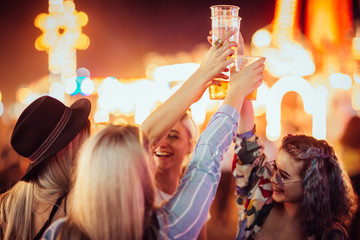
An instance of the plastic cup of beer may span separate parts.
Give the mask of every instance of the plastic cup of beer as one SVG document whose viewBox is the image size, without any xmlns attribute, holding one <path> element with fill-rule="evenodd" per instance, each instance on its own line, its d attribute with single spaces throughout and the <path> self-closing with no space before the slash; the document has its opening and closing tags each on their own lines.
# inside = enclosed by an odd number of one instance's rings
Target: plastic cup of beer
<svg viewBox="0 0 360 240">
<path fill-rule="evenodd" d="M 241 55 L 237 55 L 236 62 L 236 67 L 237 71 L 242 71 L 240 70 L 246 67 L 256 61 L 262 58 L 261 56 L 253 56 Z M 247 100 L 256 100 L 257 94 L 257 89 L 255 89 L 254 92 L 253 92 L 246 97 Z"/>
<path fill-rule="evenodd" d="M 219 85 L 210 85 L 209 87 L 209 91 L 210 99 L 213 100 L 223 100 L 226 96 L 229 86 L 229 81 L 227 80 L 217 80 L 220 82 Z M 259 56 L 253 56 L 241 55 L 237 55 L 236 63 L 236 67 L 237 71 L 239 71 L 254 62 L 263 57 Z M 252 93 L 248 95 L 245 99 L 250 100 L 256 100 L 257 94 L 257 89 L 255 89 Z"/>
<path fill-rule="evenodd" d="M 215 5 L 210 7 L 211 11 L 211 16 L 215 16 L 220 15 L 224 16 L 225 15 L 234 16 L 238 16 L 239 10 L 240 8 L 238 6 L 232 5 Z"/>
<path fill-rule="evenodd" d="M 221 16 L 223 15 L 219 15 L 211 17 L 212 23 L 212 41 L 214 42 L 218 40 L 221 36 L 227 32 L 232 31 L 236 32 L 226 40 L 229 41 L 234 41 L 239 43 L 240 26 L 241 22 L 241 17 L 227 15 Z M 220 80 L 221 86 L 215 85 L 210 85 L 209 88 L 210 100 L 221 100 L 225 98 L 226 94 L 226 89 L 228 88 L 229 80 Z M 233 66 L 236 66 L 237 48 L 233 47 L 235 54 L 230 58 L 234 58 L 234 62 L 227 67 L 230 68 Z M 230 77 L 230 72 L 225 72 L 224 74 Z"/>
</svg>

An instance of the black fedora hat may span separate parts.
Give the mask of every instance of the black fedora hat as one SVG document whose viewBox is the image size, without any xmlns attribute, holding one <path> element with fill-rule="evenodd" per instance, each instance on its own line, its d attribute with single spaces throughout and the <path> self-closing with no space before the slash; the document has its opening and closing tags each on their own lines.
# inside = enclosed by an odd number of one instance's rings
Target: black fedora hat
<svg viewBox="0 0 360 240">
<path fill-rule="evenodd" d="M 11 144 L 14 150 L 20 155 L 29 159 L 30 163 L 22 180 L 28 181 L 36 172 L 37 166 L 62 149 L 76 137 L 86 123 L 90 112 L 91 106 L 90 101 L 84 98 L 76 101 L 69 107 L 65 106 L 62 102 L 49 96 L 42 96 L 34 101 L 22 112 L 15 125 L 11 138 Z"/>
</svg>

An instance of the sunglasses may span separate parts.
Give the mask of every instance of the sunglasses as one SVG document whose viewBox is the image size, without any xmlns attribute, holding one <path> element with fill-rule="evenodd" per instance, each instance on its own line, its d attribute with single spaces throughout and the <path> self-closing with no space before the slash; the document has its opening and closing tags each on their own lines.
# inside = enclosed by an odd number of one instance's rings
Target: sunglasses
<svg viewBox="0 0 360 240">
<path fill-rule="evenodd" d="M 294 183 L 302 182 L 302 180 L 292 181 L 288 181 L 284 180 L 284 179 L 281 174 L 278 168 L 277 168 L 275 160 L 274 161 L 266 162 L 266 168 L 271 176 L 274 177 L 276 182 L 280 187 L 284 187 L 285 184 Z"/>
</svg>

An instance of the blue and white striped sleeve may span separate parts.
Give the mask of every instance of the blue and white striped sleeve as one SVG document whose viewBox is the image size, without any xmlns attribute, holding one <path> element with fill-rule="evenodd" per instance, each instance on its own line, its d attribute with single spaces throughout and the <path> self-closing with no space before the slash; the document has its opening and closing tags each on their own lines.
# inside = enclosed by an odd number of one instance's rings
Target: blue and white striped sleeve
<svg viewBox="0 0 360 240">
<path fill-rule="evenodd" d="M 220 178 L 221 169 L 220 168 L 220 162 L 235 136 L 240 117 L 238 112 L 232 107 L 228 105 L 223 105 L 212 117 L 207 127 L 200 137 L 186 172 L 173 196 L 163 207 L 158 210 L 157 214 L 160 227 L 159 234 L 159 239 L 196 239 L 201 229 L 206 221 L 208 212 L 212 201 L 213 201 Z"/>
</svg>

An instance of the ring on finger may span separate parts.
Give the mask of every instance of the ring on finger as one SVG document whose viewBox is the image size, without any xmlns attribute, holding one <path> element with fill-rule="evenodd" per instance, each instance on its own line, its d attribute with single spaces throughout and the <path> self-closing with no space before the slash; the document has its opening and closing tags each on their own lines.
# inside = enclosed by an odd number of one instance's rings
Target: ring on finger
<svg viewBox="0 0 360 240">
<path fill-rule="evenodd" d="M 220 39 L 218 39 L 218 40 L 214 42 L 214 46 L 217 48 L 219 48 L 225 43 Z"/>
</svg>

